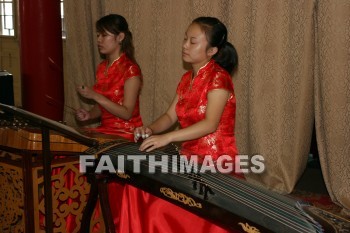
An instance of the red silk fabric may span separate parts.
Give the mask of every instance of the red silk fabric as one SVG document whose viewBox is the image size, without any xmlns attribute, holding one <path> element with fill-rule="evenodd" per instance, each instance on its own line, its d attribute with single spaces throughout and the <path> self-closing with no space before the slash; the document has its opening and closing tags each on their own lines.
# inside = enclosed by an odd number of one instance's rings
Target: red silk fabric
<svg viewBox="0 0 350 233">
<path fill-rule="evenodd" d="M 98 93 L 105 96 L 107 98 L 117 104 L 122 105 L 124 100 L 124 85 L 127 80 L 134 77 L 139 77 L 142 79 L 141 71 L 138 65 L 134 63 L 123 53 L 120 57 L 111 64 L 109 68 L 107 68 L 108 62 L 107 60 L 102 61 L 97 67 L 96 78 L 96 82 L 93 88 Z M 125 120 L 115 116 L 102 107 L 100 105 L 101 115 L 101 125 L 93 130 L 97 131 L 101 133 L 117 135 L 133 141 L 133 132 L 136 127 L 142 126 L 142 120 L 140 115 L 139 98 L 137 99 L 131 119 Z"/>
<path fill-rule="evenodd" d="M 212 60 L 199 70 L 197 76 L 193 77 L 193 71 L 189 71 L 183 75 L 177 89 L 177 93 L 179 98 L 176 109 L 178 120 L 182 128 L 185 128 L 194 124 L 204 119 L 205 117 L 208 100 L 208 93 L 216 89 L 223 89 L 229 91 L 230 95 L 223 112 L 218 127 L 216 131 L 203 137 L 193 140 L 183 142 L 181 148 L 181 154 L 186 155 L 195 155 L 202 156 L 209 155 L 215 160 L 222 155 L 229 155 L 233 160 L 237 152 L 236 142 L 234 134 L 236 102 L 231 76 L 213 60 Z"/>
<path fill-rule="evenodd" d="M 121 202 L 121 208 L 118 230 L 119 233 L 194 233 L 221 233 L 236 232 L 226 230 L 196 215 L 173 204 L 129 185 L 126 185 L 124 189 L 123 198 Z"/>
</svg>

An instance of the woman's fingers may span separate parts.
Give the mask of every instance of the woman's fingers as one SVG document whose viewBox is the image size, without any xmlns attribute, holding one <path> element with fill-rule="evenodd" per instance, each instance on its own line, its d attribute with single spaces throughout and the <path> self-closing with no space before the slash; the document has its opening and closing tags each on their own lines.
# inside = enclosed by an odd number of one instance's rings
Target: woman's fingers
<svg viewBox="0 0 350 233">
<path fill-rule="evenodd" d="M 151 148 L 155 146 L 155 144 L 151 138 L 147 139 L 145 139 L 142 143 L 139 149 L 142 151 L 146 150 L 144 151 L 148 152 L 152 150 Z M 155 149 L 154 147 L 153 149 Z"/>
<path fill-rule="evenodd" d="M 150 135 L 149 131 L 151 131 L 146 127 L 138 127 L 140 128 L 136 128 L 134 132 L 134 139 L 136 143 L 140 138 L 145 139 L 149 137 Z"/>
</svg>

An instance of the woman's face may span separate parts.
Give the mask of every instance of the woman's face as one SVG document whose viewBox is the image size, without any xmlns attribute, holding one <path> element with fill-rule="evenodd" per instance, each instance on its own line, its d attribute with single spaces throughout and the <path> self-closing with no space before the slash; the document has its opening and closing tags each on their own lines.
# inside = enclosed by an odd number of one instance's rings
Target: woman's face
<svg viewBox="0 0 350 233">
<path fill-rule="evenodd" d="M 189 63 L 193 66 L 198 66 L 200 67 L 206 64 L 210 59 L 212 55 L 210 55 L 207 51 L 208 46 L 208 42 L 205 34 L 197 23 L 192 23 L 188 28 L 185 34 L 185 35 L 182 48 L 182 57 L 184 61 Z"/>
<path fill-rule="evenodd" d="M 120 51 L 120 46 L 118 38 L 119 37 L 107 31 L 104 32 L 101 32 L 97 33 L 97 43 L 98 49 L 100 53 L 108 56 Z"/>
</svg>

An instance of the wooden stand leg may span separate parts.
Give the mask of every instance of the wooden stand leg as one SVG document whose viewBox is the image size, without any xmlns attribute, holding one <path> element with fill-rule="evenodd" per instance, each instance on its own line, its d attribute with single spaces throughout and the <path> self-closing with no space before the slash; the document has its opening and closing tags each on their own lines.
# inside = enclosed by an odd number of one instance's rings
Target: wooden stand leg
<svg viewBox="0 0 350 233">
<path fill-rule="evenodd" d="M 99 198 L 101 206 L 101 210 L 103 215 L 104 223 L 105 221 L 106 232 L 110 233 L 114 233 L 116 232 L 114 223 L 110 206 L 108 194 L 108 183 L 107 179 L 104 179 L 99 182 L 98 183 Z"/>
<path fill-rule="evenodd" d="M 92 216 L 94 210 L 97 202 L 98 196 L 98 182 L 96 178 L 94 176 L 89 179 L 91 185 L 90 187 L 90 191 L 89 195 L 85 209 L 83 213 L 81 224 L 81 228 L 80 232 L 83 233 L 89 233 L 90 231 L 90 223 Z"/>
<path fill-rule="evenodd" d="M 91 220 L 96 204 L 99 198 L 101 206 L 101 211 L 103 216 L 104 224 L 105 222 L 106 233 L 114 233 L 116 232 L 114 223 L 109 202 L 108 191 L 108 178 L 98 178 L 94 175 L 90 175 L 92 176 L 88 178 L 90 184 L 91 184 L 89 197 L 82 217 L 81 226 L 81 233 L 90 233 L 90 224 Z"/>
</svg>

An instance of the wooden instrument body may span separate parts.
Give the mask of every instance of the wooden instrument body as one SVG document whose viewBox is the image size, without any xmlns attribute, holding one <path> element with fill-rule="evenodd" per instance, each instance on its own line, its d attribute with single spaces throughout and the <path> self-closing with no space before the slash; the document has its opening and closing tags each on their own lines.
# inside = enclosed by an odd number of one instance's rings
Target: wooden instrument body
<svg viewBox="0 0 350 233">
<path fill-rule="evenodd" d="M 0 128 L 0 145 L 6 146 L 11 148 L 15 148 L 20 150 L 37 151 L 42 151 L 42 135 L 39 129 L 18 129 L 4 128 Z M 77 152 L 81 152 L 87 149 L 88 147 L 75 142 L 58 134 L 50 134 L 50 147 L 51 151 L 60 151 Z"/>
<path fill-rule="evenodd" d="M 40 220 L 40 216 L 45 212 L 43 184 L 44 177 L 43 172 L 42 134 L 40 128 L 26 127 L 7 127 L 0 127 L 0 212 L 3 213 L 0 223 L 0 232 L 41 232 L 44 223 Z M 55 231 L 64 232 L 67 218 L 73 216 L 73 218 L 80 219 L 90 191 L 90 186 L 85 177 L 79 170 L 79 157 L 88 147 L 52 130 L 50 134 L 51 168 L 53 172 L 51 177 L 52 183 L 52 201 Z M 112 141 L 120 137 L 94 133 L 87 130 L 78 130 L 82 132 L 88 137 L 94 138 L 100 142 Z M 98 223 L 103 225 L 102 217 L 100 217 L 90 224 Z M 69 179 L 74 182 L 67 185 L 66 179 Z M 75 231 L 79 232 L 80 224 L 77 224 Z M 75 205 L 74 209 L 65 203 Z"/>
<path fill-rule="evenodd" d="M 88 175 L 101 180 L 105 179 L 116 180 L 130 184 L 161 198 L 173 203 L 198 215 L 207 218 L 228 229 L 232 229 L 244 232 L 302 232 L 306 233 L 315 232 L 324 232 L 322 226 L 303 211 L 298 201 L 262 188 L 252 185 L 243 180 L 238 179 L 229 175 L 204 173 L 199 175 L 190 172 L 183 174 L 171 172 L 165 173 L 159 169 L 155 169 L 155 172 L 150 172 L 150 167 L 153 166 L 147 159 L 140 162 L 140 172 L 134 172 L 135 167 L 134 160 L 124 159 L 124 165 L 120 166 L 120 156 L 126 159 L 128 155 L 152 156 L 157 155 L 159 160 L 163 156 L 173 155 L 177 152 L 172 152 L 159 150 L 154 152 L 148 153 L 142 152 L 138 150 L 139 145 L 134 143 L 125 142 L 102 149 L 90 148 L 86 153 L 100 156 L 109 156 L 115 168 L 124 167 L 124 172 L 95 174 L 92 168 Z M 169 167 L 174 162 L 170 161 Z M 211 192 L 206 192 L 210 189 Z M 197 187 L 194 186 L 195 182 Z"/>
<path fill-rule="evenodd" d="M 42 151 L 42 134 L 40 129 L 27 127 L 28 128 L 13 127 L 0 127 L 0 146 L 4 146 L 20 150 L 35 151 Z M 89 147 L 79 143 L 63 135 L 53 131 L 50 135 L 50 150 L 53 152 L 83 152 L 89 148 Z M 96 139 L 100 143 L 108 141 L 120 139 L 120 137 L 116 136 L 97 133 L 87 129 L 76 129 L 88 137 Z"/>
</svg>

